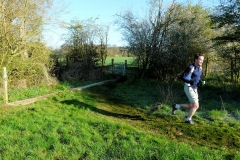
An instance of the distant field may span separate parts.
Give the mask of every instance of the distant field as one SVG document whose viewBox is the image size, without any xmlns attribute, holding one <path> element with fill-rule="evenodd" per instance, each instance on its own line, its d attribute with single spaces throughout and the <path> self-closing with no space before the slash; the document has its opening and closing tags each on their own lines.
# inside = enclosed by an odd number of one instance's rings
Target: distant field
<svg viewBox="0 0 240 160">
<path fill-rule="evenodd" d="M 125 61 L 126 60 L 127 60 L 127 64 L 129 64 L 129 65 L 133 63 L 133 61 L 137 58 L 133 57 L 107 57 L 105 63 L 107 65 L 111 65 L 112 61 L 112 59 L 114 59 L 114 63 L 124 63 Z"/>
</svg>

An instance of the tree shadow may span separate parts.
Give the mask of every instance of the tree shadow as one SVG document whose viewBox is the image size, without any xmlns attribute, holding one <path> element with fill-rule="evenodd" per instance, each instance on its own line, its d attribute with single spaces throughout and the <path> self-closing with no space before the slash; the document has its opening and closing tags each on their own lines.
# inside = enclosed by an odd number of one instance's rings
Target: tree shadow
<svg viewBox="0 0 240 160">
<path fill-rule="evenodd" d="M 89 109 L 94 112 L 96 112 L 103 115 L 108 116 L 119 118 L 135 120 L 138 120 L 145 121 L 145 120 L 142 116 L 138 115 L 134 116 L 126 114 L 123 114 L 111 112 L 104 110 L 98 108 L 87 104 L 76 99 L 71 99 L 73 100 L 65 100 L 60 102 L 60 103 L 68 105 L 74 105 L 76 107 L 83 109 Z"/>
</svg>

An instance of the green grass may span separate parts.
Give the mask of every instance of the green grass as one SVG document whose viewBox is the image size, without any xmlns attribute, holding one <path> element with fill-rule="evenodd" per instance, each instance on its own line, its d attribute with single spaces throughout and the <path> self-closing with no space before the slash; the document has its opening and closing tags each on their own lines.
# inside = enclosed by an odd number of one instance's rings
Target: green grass
<svg viewBox="0 0 240 160">
<path fill-rule="evenodd" d="M 225 99 L 208 99 L 204 92 L 204 88 L 201 89 L 201 97 L 206 97 L 200 101 L 207 101 L 199 110 L 194 118 L 196 125 L 192 126 L 184 123 L 184 116 L 188 111 L 178 110 L 176 117 L 171 115 L 171 109 L 170 105 L 171 101 L 185 101 L 185 95 L 182 94 L 183 86 L 177 83 L 170 85 L 153 80 L 148 80 L 129 81 L 121 83 L 111 82 L 107 84 L 90 88 L 82 91 L 68 91 L 69 85 L 58 86 L 58 90 L 63 90 L 59 94 L 48 99 L 26 106 L 15 107 L 1 106 L 0 113 L 0 159 L 92 159 L 167 159 L 188 159 L 205 160 L 240 159 L 239 149 L 240 145 L 239 134 L 240 125 L 238 121 L 239 111 L 237 107 L 240 103 L 236 100 L 229 101 L 225 106 L 227 111 L 229 105 L 232 110 L 226 113 L 224 120 L 219 119 L 222 105 Z M 152 109 L 157 103 L 162 105 L 157 109 Z M 208 107 L 208 101 L 217 106 Z M 164 96 L 168 96 L 168 100 L 163 99 Z M 211 116 L 218 117 L 213 120 Z M 213 90 L 211 93 L 216 94 Z M 216 112 L 209 115 L 212 112 Z"/>
<path fill-rule="evenodd" d="M 229 113 L 225 110 L 219 110 L 221 111 L 217 110 L 211 110 L 213 111 L 209 111 L 209 117 L 214 120 L 223 120 L 227 118 L 228 114 Z"/>
<path fill-rule="evenodd" d="M 50 86 L 44 85 L 34 86 L 27 88 L 22 88 L 18 89 L 10 88 L 8 90 L 8 102 L 13 102 L 26 99 L 33 98 L 38 96 L 42 96 L 46 94 L 57 92 L 61 92 L 67 90 L 71 88 L 88 85 L 91 84 L 106 80 L 107 79 L 101 78 L 103 79 L 89 80 L 87 81 L 83 80 L 75 82 L 64 82 L 60 83 Z M 0 101 L 0 105 L 3 104 L 4 104 L 4 100 L 3 91 L 1 91 L 0 94 L 2 95 Z"/>
<path fill-rule="evenodd" d="M 105 63 L 107 65 L 111 65 L 112 63 L 112 59 L 114 59 L 114 63 L 125 63 L 125 60 L 127 60 L 127 64 L 130 66 L 133 65 L 134 61 L 136 58 L 134 57 L 107 57 Z"/>
</svg>

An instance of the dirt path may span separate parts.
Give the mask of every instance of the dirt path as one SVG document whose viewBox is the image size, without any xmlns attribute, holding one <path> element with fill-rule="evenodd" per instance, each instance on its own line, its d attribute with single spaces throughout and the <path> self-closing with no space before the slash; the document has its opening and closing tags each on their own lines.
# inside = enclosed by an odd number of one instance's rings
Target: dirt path
<svg viewBox="0 0 240 160">
<path fill-rule="evenodd" d="M 49 94 L 41 96 L 40 96 L 33 98 L 23 100 L 9 103 L 7 105 L 11 106 L 15 106 L 26 105 L 33 103 L 37 101 L 43 100 L 48 98 L 48 97 L 56 95 L 56 94 L 60 92 L 56 92 L 54 93 Z M 104 84 L 105 83 L 112 81 L 116 81 L 116 79 L 110 79 L 112 80 L 108 80 L 92 84 L 84 86 L 73 88 L 69 89 L 72 90 L 81 90 L 91 87 Z"/>
</svg>

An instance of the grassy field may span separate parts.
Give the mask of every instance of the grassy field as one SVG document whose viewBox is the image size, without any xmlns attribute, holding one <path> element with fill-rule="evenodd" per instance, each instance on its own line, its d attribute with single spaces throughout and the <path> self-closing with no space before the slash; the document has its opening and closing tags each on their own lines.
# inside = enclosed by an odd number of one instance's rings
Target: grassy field
<svg viewBox="0 0 240 160">
<path fill-rule="evenodd" d="M 127 60 L 127 64 L 131 66 L 131 65 L 135 65 L 132 63 L 134 63 L 135 57 L 107 57 L 105 63 L 107 65 L 111 65 L 112 63 L 112 59 L 114 59 L 114 63 L 125 63 L 125 60 Z"/>
<path fill-rule="evenodd" d="M 184 117 L 188 110 L 178 110 L 175 116 L 171 115 L 171 102 L 186 102 L 182 84 L 176 83 L 171 84 L 161 83 L 155 80 L 145 80 L 128 81 L 119 83 L 113 82 L 100 86 L 93 87 L 82 91 L 69 91 L 70 85 L 65 83 L 53 89 L 61 92 L 47 100 L 36 102 L 28 106 L 12 107 L 1 105 L 0 114 L 0 159 L 67 159 L 88 159 L 92 160 L 97 159 L 161 159 L 168 160 L 183 159 L 207 160 L 240 159 L 240 155 L 239 151 L 240 145 L 240 114 L 238 108 L 240 103 L 237 97 L 239 93 L 233 90 L 228 92 L 210 84 L 205 86 L 199 90 L 200 98 L 200 108 L 194 118 L 196 124 L 192 126 L 184 123 Z M 52 91 L 43 87 L 41 93 L 50 92 Z M 15 97 L 22 95 L 19 90 Z"/>
</svg>

